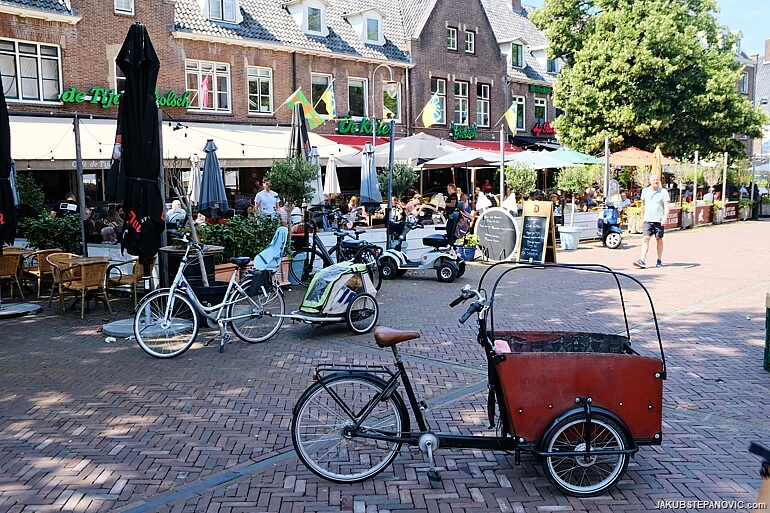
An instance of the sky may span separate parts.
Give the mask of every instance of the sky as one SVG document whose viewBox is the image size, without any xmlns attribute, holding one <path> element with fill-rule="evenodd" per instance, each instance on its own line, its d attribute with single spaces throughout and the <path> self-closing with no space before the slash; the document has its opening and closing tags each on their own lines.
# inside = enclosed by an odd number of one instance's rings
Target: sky
<svg viewBox="0 0 770 513">
<path fill-rule="evenodd" d="M 757 54 L 764 55 L 764 42 L 766 38 L 770 38 L 770 29 L 766 21 L 770 18 L 770 1 L 766 0 L 717 0 L 717 4 L 721 12 L 717 13 L 717 18 L 720 24 L 728 26 L 732 32 L 741 31 L 743 35 L 742 48 L 747 55 Z M 542 5 L 543 0 L 523 0 L 522 4 L 538 7 Z"/>
</svg>

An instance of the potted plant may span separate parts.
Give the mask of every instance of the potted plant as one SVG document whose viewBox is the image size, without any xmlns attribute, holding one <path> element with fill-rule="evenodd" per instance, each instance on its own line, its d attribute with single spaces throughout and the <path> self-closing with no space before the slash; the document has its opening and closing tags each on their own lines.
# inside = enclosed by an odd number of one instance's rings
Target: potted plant
<svg viewBox="0 0 770 513">
<path fill-rule="evenodd" d="M 475 252 L 480 240 L 478 236 L 471 233 L 467 233 L 464 237 L 459 240 L 458 252 L 462 258 L 466 261 L 472 261 L 475 257 Z"/>
<path fill-rule="evenodd" d="M 724 221 L 724 201 L 718 200 L 713 200 L 713 224 L 722 224 Z"/>
<path fill-rule="evenodd" d="M 761 200 L 761 208 L 760 215 L 765 216 L 770 216 L 770 197 L 762 197 Z"/>
<path fill-rule="evenodd" d="M 59 248 L 65 252 L 82 254 L 82 237 L 80 216 L 71 214 L 53 217 L 47 211 L 34 218 L 29 218 L 26 222 L 26 231 L 27 247 L 35 249 L 44 249 Z"/>
<path fill-rule="evenodd" d="M 740 198 L 738 207 L 739 211 L 739 220 L 747 220 L 751 218 L 751 209 L 753 204 L 753 200 L 741 199 Z"/>
<path fill-rule="evenodd" d="M 692 227 L 694 224 L 694 203 L 684 202 L 682 205 L 682 229 L 686 229 Z"/>
<path fill-rule="evenodd" d="M 418 173 L 408 164 L 399 162 L 394 164 L 392 179 L 392 196 L 395 198 L 402 198 L 412 187 L 419 177 Z M 378 186 L 383 198 L 387 198 L 388 176 L 388 172 L 377 174 L 378 182 Z"/>
<path fill-rule="evenodd" d="M 628 228 L 629 233 L 642 233 L 643 229 L 642 214 L 642 210 L 640 207 L 630 206 L 625 208 L 624 212 L 625 212 L 627 218 Z"/>
<path fill-rule="evenodd" d="M 530 194 L 536 190 L 537 171 L 532 168 L 527 164 L 518 162 L 505 168 L 505 182 L 507 186 L 511 188 L 516 197 L 517 201 L 522 201 L 530 196 Z"/>
<path fill-rule="evenodd" d="M 557 187 L 562 190 L 571 193 L 571 201 L 572 207 L 569 226 L 559 226 L 560 238 L 562 249 L 567 250 L 577 249 L 582 228 L 578 227 L 574 227 L 574 214 L 576 209 L 575 200 L 576 197 L 583 194 L 588 187 L 593 183 L 593 172 L 585 166 L 571 166 L 562 169 L 557 178 Z"/>
</svg>

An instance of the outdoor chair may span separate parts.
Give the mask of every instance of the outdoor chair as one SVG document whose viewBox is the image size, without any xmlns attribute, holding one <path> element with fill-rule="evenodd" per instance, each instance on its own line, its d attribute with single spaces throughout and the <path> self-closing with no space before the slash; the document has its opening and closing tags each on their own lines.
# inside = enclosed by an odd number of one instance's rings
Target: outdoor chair
<svg viewBox="0 0 770 513">
<path fill-rule="evenodd" d="M 35 252 L 25 258 L 25 265 L 22 269 L 22 276 L 37 279 L 38 288 L 37 297 L 40 298 L 43 280 L 53 280 L 53 268 L 46 258 L 49 254 L 62 253 L 62 249 L 56 249 L 44 249 Z"/>
<path fill-rule="evenodd" d="M 136 258 L 127 261 L 110 265 L 107 270 L 107 289 L 114 289 L 123 286 L 128 286 L 132 292 L 134 305 L 136 308 L 138 296 L 138 285 L 144 283 L 144 268 Z M 155 265 L 155 258 L 153 258 L 149 266 L 149 270 L 150 276 Z M 132 263 L 131 271 L 129 274 L 127 268 L 125 267 Z"/>
<path fill-rule="evenodd" d="M 16 283 L 20 293 L 22 300 L 24 300 L 23 291 L 19 279 L 19 267 L 21 260 L 21 254 L 8 254 L 0 256 L 0 299 L 2 296 L 2 282 L 7 281 L 10 283 L 10 297 L 13 298 L 13 284 Z"/>
<path fill-rule="evenodd" d="M 81 319 L 84 318 L 85 303 L 89 292 L 101 292 L 108 310 L 112 313 L 111 307 L 107 293 L 106 284 L 107 270 L 109 266 L 109 261 L 79 264 L 64 270 L 60 276 L 59 287 L 59 294 L 60 312 L 64 314 L 65 300 L 65 293 L 70 292 L 74 292 L 80 294 L 81 304 Z M 77 274 L 73 273 L 76 269 L 80 271 Z"/>
<path fill-rule="evenodd" d="M 60 264 L 61 261 L 73 258 L 80 256 L 73 253 L 61 252 L 48 254 L 45 258 L 48 263 L 51 267 L 52 273 L 52 283 L 48 306 L 51 307 L 54 291 L 59 292 L 60 288 L 59 284 L 62 274 L 69 269 L 69 266 Z M 78 269 L 74 269 L 69 273 L 73 276 L 80 271 Z"/>
</svg>

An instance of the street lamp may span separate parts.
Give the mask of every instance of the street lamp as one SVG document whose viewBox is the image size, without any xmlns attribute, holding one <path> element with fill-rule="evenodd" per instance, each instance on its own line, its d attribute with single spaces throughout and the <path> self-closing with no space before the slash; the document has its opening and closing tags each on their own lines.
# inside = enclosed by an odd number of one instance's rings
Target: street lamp
<svg viewBox="0 0 770 513">
<path fill-rule="evenodd" d="M 375 67 L 372 73 L 371 84 L 371 93 L 372 99 L 370 120 L 371 118 L 373 136 L 372 140 L 373 150 L 376 145 L 376 127 L 375 100 L 376 87 L 375 86 L 375 79 L 377 71 L 382 67 L 386 68 L 389 73 L 389 80 L 383 82 L 383 90 L 392 98 L 396 98 L 399 86 L 399 83 L 393 79 L 393 72 L 391 67 L 384 63 L 382 63 Z"/>
</svg>

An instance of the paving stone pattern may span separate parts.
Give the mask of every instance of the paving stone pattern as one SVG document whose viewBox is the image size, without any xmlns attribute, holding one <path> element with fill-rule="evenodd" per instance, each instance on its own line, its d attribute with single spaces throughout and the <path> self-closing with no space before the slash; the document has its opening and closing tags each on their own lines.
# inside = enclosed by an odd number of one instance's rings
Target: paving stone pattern
<svg viewBox="0 0 770 513">
<path fill-rule="evenodd" d="M 389 364 L 390 352 L 376 348 L 370 336 L 352 336 L 344 324 L 321 327 L 289 323 L 271 340 L 262 344 L 231 343 L 224 354 L 202 343 L 215 332 L 204 332 L 190 351 L 172 361 L 151 358 L 129 339 L 106 344 L 100 330 L 103 323 L 130 316 L 131 300 L 125 296 L 114 301 L 115 315 L 93 308 L 82 322 L 74 310 L 60 316 L 55 305 L 32 317 L 0 321 L 2 352 L 0 356 L 0 512 L 272 512 L 351 511 L 359 513 L 403 511 L 444 512 L 650 511 L 659 500 L 753 500 L 758 489 L 758 461 L 746 451 L 750 440 L 770 441 L 769 374 L 763 371 L 765 295 L 770 289 L 766 250 L 770 245 L 770 223 L 761 221 L 700 228 L 666 234 L 665 268 L 640 270 L 630 264 L 638 258 L 640 238 L 630 236 L 619 250 L 609 250 L 594 242 L 583 242 L 575 252 L 557 252 L 561 263 L 603 263 L 643 281 L 654 299 L 670 377 L 664 387 L 664 445 L 644 448 L 631 461 L 625 477 L 608 495 L 582 500 L 565 497 L 549 484 L 536 458 L 524 454 L 517 466 L 511 453 L 473 450 L 438 450 L 437 463 L 442 470 L 443 488 L 433 489 L 426 478 L 427 459 L 415 449 L 404 448 L 391 467 L 373 479 L 354 485 L 337 485 L 318 478 L 300 464 L 292 449 L 289 428 L 293 403 L 310 383 L 312 367 L 321 362 Z M 473 320 L 463 326 L 456 322 L 463 310 L 447 307 L 464 283 L 476 285 L 487 264 L 474 263 L 455 284 L 439 284 L 434 273 L 414 273 L 382 286 L 380 325 L 421 329 L 423 338 L 401 346 L 419 396 L 429 402 L 428 418 L 441 432 L 493 434 L 486 426 L 485 362 L 473 336 Z M 501 286 L 496 316 L 497 325 L 533 329 L 569 322 L 591 331 L 615 330 L 622 323 L 612 314 L 605 286 L 592 278 L 587 285 L 541 271 L 532 285 L 521 280 Z M 634 299 L 630 308 L 633 345 L 644 354 L 657 354 L 656 337 L 648 318 L 632 319 L 643 311 L 643 301 Z M 293 307 L 301 302 L 301 290 L 287 292 L 287 306 Z"/>
</svg>

